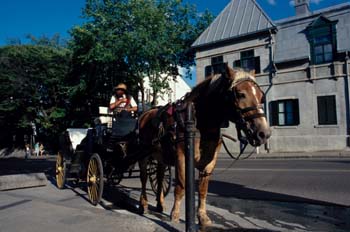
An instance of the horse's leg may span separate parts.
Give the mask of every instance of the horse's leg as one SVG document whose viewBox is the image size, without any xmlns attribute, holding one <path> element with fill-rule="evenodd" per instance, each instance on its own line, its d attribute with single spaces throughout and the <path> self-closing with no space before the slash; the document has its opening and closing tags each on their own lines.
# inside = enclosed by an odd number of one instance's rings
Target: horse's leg
<svg viewBox="0 0 350 232">
<path fill-rule="evenodd" d="M 142 185 L 140 198 L 140 202 L 141 212 L 144 213 L 148 213 L 148 203 L 146 190 L 147 180 L 147 165 L 148 157 L 144 159 L 139 161 L 140 174 L 141 184 Z"/>
<path fill-rule="evenodd" d="M 207 141 L 203 142 L 201 146 L 203 150 L 202 149 L 201 159 L 199 165 L 199 171 L 200 169 L 199 178 L 199 191 L 198 206 L 197 215 L 199 222 L 199 226 L 208 226 L 212 224 L 210 219 L 207 214 L 206 207 L 206 201 L 210 176 L 215 168 L 217 157 L 221 147 L 221 141 L 216 140 L 212 141 Z"/>
<path fill-rule="evenodd" d="M 171 220 L 175 222 L 179 222 L 180 214 L 180 209 L 181 201 L 184 195 L 185 189 L 185 163 L 184 148 L 183 143 L 181 143 L 177 145 L 177 157 L 175 171 L 176 181 L 176 185 L 174 191 L 174 198 L 175 198 L 173 206 L 171 213 Z"/>
<path fill-rule="evenodd" d="M 157 191 L 157 211 L 159 212 L 163 212 L 165 209 L 164 198 L 163 185 L 165 169 L 165 165 L 161 162 L 158 159 L 157 174 L 157 180 L 158 184 Z"/>
</svg>

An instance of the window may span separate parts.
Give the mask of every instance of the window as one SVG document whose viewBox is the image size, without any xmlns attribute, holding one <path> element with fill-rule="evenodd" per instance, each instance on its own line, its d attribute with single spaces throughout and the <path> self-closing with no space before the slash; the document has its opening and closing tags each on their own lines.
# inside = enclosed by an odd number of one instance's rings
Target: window
<svg viewBox="0 0 350 232">
<path fill-rule="evenodd" d="M 216 56 L 211 58 L 211 65 L 206 66 L 205 69 L 205 77 L 207 77 L 213 74 L 218 74 L 222 73 L 224 65 L 223 60 L 223 56 Z"/>
<path fill-rule="evenodd" d="M 299 125 L 299 108 L 298 99 L 290 99 L 286 100 L 282 100 L 274 101 L 270 102 L 271 124 L 273 126 L 288 126 Z"/>
<path fill-rule="evenodd" d="M 330 62 L 333 60 L 333 48 L 331 36 L 327 36 L 315 37 L 314 40 L 313 50 L 314 56 L 314 63 L 316 64 L 320 64 Z"/>
<path fill-rule="evenodd" d="M 336 100 L 334 95 L 332 96 L 321 96 L 317 97 L 318 117 L 318 121 L 319 125 L 332 125 L 337 124 L 336 104 Z"/>
<path fill-rule="evenodd" d="M 311 52 L 311 62 L 314 64 L 319 64 L 331 62 L 333 61 L 336 48 L 336 21 L 331 21 L 324 17 L 321 16 L 309 25 L 307 29 Z"/>
<path fill-rule="evenodd" d="M 213 70 L 211 65 L 209 65 L 205 67 L 205 77 L 208 77 L 212 75 L 213 74 Z"/>
<path fill-rule="evenodd" d="M 255 57 L 254 54 L 254 50 L 248 50 L 240 53 L 240 60 L 238 60 L 234 61 L 233 66 L 234 67 L 240 67 L 245 70 L 248 71 L 255 70 L 255 73 L 260 73 L 260 57 Z"/>
</svg>

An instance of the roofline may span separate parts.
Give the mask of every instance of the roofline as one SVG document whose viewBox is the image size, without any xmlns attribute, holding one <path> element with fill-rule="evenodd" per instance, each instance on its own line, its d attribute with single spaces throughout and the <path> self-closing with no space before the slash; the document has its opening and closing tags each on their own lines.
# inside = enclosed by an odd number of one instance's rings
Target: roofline
<svg viewBox="0 0 350 232">
<path fill-rule="evenodd" d="M 197 41 L 201 38 L 203 34 L 209 30 L 212 26 L 219 18 L 223 13 L 235 0 L 230 0 L 229 2 L 220 12 L 205 30 L 198 36 L 196 40 L 192 43 L 191 48 L 195 48 L 209 45 L 215 43 L 219 43 L 226 40 L 231 40 L 236 38 L 237 37 L 244 37 L 249 34 L 259 33 L 260 31 L 269 30 L 277 28 L 277 27 L 271 19 L 261 7 L 256 0 L 251 0 L 251 1 L 259 11 L 266 19 L 268 24 L 272 24 L 271 25 L 270 27 L 244 34 L 242 34 L 235 36 L 217 40 L 209 42 L 205 42 L 201 43 L 199 41 L 197 45 L 195 45 Z M 208 38 L 209 33 L 209 31 L 207 36 Z"/>
<path fill-rule="evenodd" d="M 273 20 L 271 20 L 271 19 L 262 8 L 258 3 L 256 0 L 253 0 L 253 1 L 255 4 L 266 18 L 268 19 L 272 26 L 276 27 L 276 26 Z"/>
<path fill-rule="evenodd" d="M 307 16 L 292 16 L 287 18 L 281 19 L 274 21 L 275 25 L 279 25 L 278 26 L 295 22 L 299 21 L 316 17 L 321 15 L 325 13 L 329 13 L 343 10 L 349 8 L 350 10 L 350 3 L 346 2 L 347 3 L 338 4 L 334 6 L 329 7 L 317 10 L 318 11 L 311 12 L 313 13 Z"/>
<path fill-rule="evenodd" d="M 262 34 L 272 31 L 273 32 L 277 32 L 277 27 L 275 26 L 269 28 L 241 35 L 233 37 L 227 38 L 221 40 L 217 40 L 212 42 L 198 45 L 191 45 L 191 49 L 199 50 L 200 49 L 213 46 L 217 46 L 217 44 L 221 44 L 233 42 L 238 40 L 245 39 L 251 37 L 253 37 L 253 35 Z"/>
</svg>

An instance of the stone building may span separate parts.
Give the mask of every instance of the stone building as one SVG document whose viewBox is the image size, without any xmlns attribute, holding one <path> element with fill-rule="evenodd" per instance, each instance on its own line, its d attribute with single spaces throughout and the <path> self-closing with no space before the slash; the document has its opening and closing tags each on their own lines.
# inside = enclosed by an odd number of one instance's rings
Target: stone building
<svg viewBox="0 0 350 232">
<path fill-rule="evenodd" d="M 231 0 L 223 10 L 194 43 L 193 47 L 196 51 L 197 77 L 198 82 L 213 73 L 219 73 L 224 62 L 233 67 L 239 67 L 249 70 L 255 70 L 257 81 L 266 93 L 266 99 L 265 110 L 272 129 L 272 136 L 264 150 L 275 152 L 294 152 L 340 150 L 347 149 L 349 145 L 350 119 L 349 73 L 350 39 L 350 2 L 311 12 L 309 0 L 295 0 L 295 16 L 273 22 L 255 0 Z M 234 127 L 229 127 L 229 132 L 234 134 Z"/>
</svg>

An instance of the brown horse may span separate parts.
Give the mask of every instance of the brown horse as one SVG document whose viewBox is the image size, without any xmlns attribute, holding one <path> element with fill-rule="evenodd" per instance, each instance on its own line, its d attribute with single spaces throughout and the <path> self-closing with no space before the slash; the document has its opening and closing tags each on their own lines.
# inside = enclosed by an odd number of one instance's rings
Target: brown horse
<svg viewBox="0 0 350 232">
<path fill-rule="evenodd" d="M 236 124 L 238 137 L 242 142 L 247 141 L 253 146 L 259 146 L 265 143 L 270 136 L 270 129 L 263 110 L 264 93 L 257 84 L 253 73 L 248 73 L 242 70 L 234 70 L 226 65 L 225 73 L 208 78 L 193 88 L 193 90 L 180 101 L 174 104 L 170 104 L 164 107 L 150 110 L 142 116 L 142 121 L 148 130 L 140 130 L 140 135 L 154 144 L 154 156 L 158 161 L 158 183 L 162 183 L 164 174 L 164 164 L 175 164 L 176 169 L 176 184 L 174 192 L 175 199 L 170 218 L 174 221 L 179 221 L 180 209 L 180 204 L 185 192 L 185 152 L 183 135 L 184 131 L 184 110 L 187 104 L 194 104 L 197 133 L 195 141 L 195 164 L 199 172 L 199 198 L 197 214 L 200 226 L 209 226 L 211 222 L 206 211 L 206 200 L 210 176 L 213 172 L 221 146 L 221 127 L 226 122 L 230 121 Z M 142 190 L 140 201 L 142 208 L 147 212 L 147 198 L 146 193 L 147 171 L 146 160 L 139 162 L 141 173 Z M 164 208 L 164 198 L 160 184 L 157 195 L 157 209 L 162 212 Z"/>
</svg>

